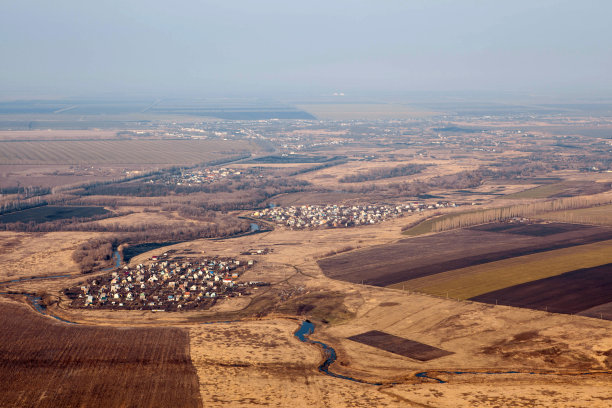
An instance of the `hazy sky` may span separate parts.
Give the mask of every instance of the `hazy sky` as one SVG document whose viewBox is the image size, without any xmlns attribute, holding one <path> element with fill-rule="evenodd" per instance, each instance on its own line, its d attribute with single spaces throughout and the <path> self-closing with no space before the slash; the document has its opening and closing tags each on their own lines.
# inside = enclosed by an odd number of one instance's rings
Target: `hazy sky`
<svg viewBox="0 0 612 408">
<path fill-rule="evenodd" d="M 0 0 L 0 91 L 6 94 L 21 92 L 66 95 L 111 92 L 169 95 L 174 94 L 325 94 L 338 91 L 353 95 L 374 92 L 486 90 L 491 91 L 606 93 L 612 90 L 612 1 L 608 0 L 368 0 L 312 0 L 299 2 L 288 0 L 113 0 L 95 1 L 73 0 Z"/>
</svg>

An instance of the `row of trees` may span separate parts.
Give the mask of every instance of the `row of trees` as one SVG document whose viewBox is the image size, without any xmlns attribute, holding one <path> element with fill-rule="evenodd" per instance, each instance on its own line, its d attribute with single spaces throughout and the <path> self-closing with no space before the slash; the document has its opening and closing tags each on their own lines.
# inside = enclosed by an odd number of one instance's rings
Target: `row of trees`
<svg viewBox="0 0 612 408">
<path fill-rule="evenodd" d="M 549 212 L 583 208 L 612 203 L 612 197 L 608 195 L 592 196 L 572 197 L 549 201 L 495 208 L 443 217 L 433 223 L 431 231 L 437 232 L 483 224 L 502 221 L 516 217 L 520 217 L 531 218 Z"/>
<path fill-rule="evenodd" d="M 6 200 L 0 202 L 0 215 L 12 212 L 18 211 L 41 206 L 49 204 L 47 201 L 39 196 L 21 200 Z"/>
</svg>

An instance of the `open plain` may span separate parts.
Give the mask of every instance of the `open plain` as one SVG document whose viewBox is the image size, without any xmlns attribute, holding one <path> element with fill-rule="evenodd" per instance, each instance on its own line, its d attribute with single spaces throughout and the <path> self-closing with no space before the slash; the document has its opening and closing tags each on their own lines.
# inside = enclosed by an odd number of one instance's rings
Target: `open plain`
<svg viewBox="0 0 612 408">
<path fill-rule="evenodd" d="M 476 122 L 477 131 L 422 116 L 419 122 L 332 122 L 286 121 L 212 122 L 143 130 L 85 132 L 86 141 L 71 131 L 65 137 L 85 150 L 62 150 L 55 139 L 37 131 L 19 133 L 8 154 L 2 161 L 2 218 L 0 237 L 0 317 L 4 328 L 1 350 L 2 406 L 164 406 L 513 407 L 520 406 L 609 407 L 612 382 L 612 301 L 607 294 L 612 235 L 607 218 L 612 176 L 562 164 L 547 155 L 542 168 L 531 168 L 530 154 L 556 142 L 538 124 L 532 131 L 542 137 L 537 144 L 504 122 Z M 566 210 L 544 211 L 529 217 L 512 216 L 434 234 L 432 227 L 442 219 L 467 218 L 493 208 L 546 203 L 566 195 L 578 198 L 593 194 Z M 335 228 L 293 228 L 280 220 L 261 220 L 252 214 L 267 208 L 324 205 L 330 221 L 341 208 L 352 208 Z M 213 256 L 253 263 L 238 276 L 218 275 L 219 280 L 194 278 L 186 260 Z M 154 306 L 124 308 L 123 299 L 132 299 L 145 278 L 163 282 Z M 164 304 L 200 296 L 210 307 L 187 310 Z M 86 307 L 92 284 L 109 303 L 102 308 Z M 412 208 L 400 217 L 383 217 L 384 208 Z M 375 224 L 354 226 L 353 217 L 385 219 Z M 241 287 L 232 298 L 221 284 Z M 161 274 L 139 274 L 153 263 Z M 101 214 L 84 214 L 88 207 L 98 208 Z M 30 175 L 37 184 L 23 186 Z M 83 167 L 79 159 L 96 164 Z"/>
</svg>

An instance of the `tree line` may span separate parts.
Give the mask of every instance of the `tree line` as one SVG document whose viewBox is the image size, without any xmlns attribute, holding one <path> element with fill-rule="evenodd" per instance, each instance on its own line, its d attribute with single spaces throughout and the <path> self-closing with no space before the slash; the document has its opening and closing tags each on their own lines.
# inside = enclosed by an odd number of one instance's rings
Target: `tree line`
<svg viewBox="0 0 612 408">
<path fill-rule="evenodd" d="M 571 197 L 548 201 L 494 208 L 478 211 L 459 214 L 447 217 L 441 217 L 439 221 L 434 221 L 431 228 L 432 232 L 438 232 L 484 224 L 502 221 L 517 217 L 531 218 L 549 212 L 583 208 L 612 203 L 612 198 L 608 195 L 597 195 L 593 196 Z"/>
</svg>

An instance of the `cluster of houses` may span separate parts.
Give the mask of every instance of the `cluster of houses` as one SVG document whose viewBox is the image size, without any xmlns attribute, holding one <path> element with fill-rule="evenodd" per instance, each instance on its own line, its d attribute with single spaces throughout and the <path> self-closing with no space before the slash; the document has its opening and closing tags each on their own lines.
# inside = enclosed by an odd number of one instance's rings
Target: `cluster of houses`
<svg viewBox="0 0 612 408">
<path fill-rule="evenodd" d="M 158 257 L 153 257 L 151 262 L 146 265 L 140 264 L 133 268 L 126 266 L 111 273 L 90 279 L 85 283 L 65 290 L 64 293 L 72 300 L 71 307 L 118 309 L 171 311 L 211 307 L 218 298 L 249 295 L 250 288 L 266 285 L 260 282 L 244 282 L 237 280 L 243 272 L 254 264 L 253 260 L 243 261 L 235 259 L 216 257 L 212 258 L 175 261 L 168 260 L 158 261 Z"/>
<path fill-rule="evenodd" d="M 243 174 L 243 170 L 227 168 L 204 168 L 204 169 L 189 171 L 182 171 L 181 174 L 175 174 L 163 180 L 164 184 L 175 185 L 183 185 L 190 186 L 215 182 L 226 178 L 240 176 Z"/>
<path fill-rule="evenodd" d="M 266 219 L 281 225 L 285 225 L 293 229 L 322 228 L 339 228 L 375 224 L 388 219 L 400 217 L 408 213 L 419 212 L 429 209 L 437 209 L 447 207 L 455 207 L 456 203 L 440 202 L 433 204 L 427 204 L 416 202 L 400 205 L 355 205 L 351 206 L 345 205 L 310 205 L 268 208 L 254 212 L 251 216 Z"/>
</svg>

